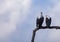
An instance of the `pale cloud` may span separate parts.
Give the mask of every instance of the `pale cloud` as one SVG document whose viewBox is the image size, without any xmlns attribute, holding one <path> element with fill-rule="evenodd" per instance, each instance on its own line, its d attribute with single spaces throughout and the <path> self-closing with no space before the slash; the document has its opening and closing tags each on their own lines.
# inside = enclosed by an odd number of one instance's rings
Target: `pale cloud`
<svg viewBox="0 0 60 42">
<path fill-rule="evenodd" d="M 60 1 L 60 0 L 49 0 L 51 3 L 56 4 Z"/>
<path fill-rule="evenodd" d="M 7 38 L 9 34 L 10 35 L 12 31 L 13 33 L 16 29 L 16 25 L 19 21 L 20 25 L 27 16 L 29 11 L 29 9 L 31 5 L 31 0 L 3 0 L 1 4 L 0 2 L 0 17 L 1 15 L 0 22 L 0 38 Z M 6 20 L 7 22 L 4 21 L 4 19 L 8 19 Z M 7 18 L 6 16 L 7 14 Z"/>
<path fill-rule="evenodd" d="M 60 30 L 51 30 L 49 33 L 49 42 L 60 42 Z"/>
</svg>

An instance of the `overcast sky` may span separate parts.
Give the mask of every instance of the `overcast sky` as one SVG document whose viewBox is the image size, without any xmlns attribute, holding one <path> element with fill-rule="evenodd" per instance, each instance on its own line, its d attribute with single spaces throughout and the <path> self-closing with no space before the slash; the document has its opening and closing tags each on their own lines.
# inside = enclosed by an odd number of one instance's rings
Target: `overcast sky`
<svg viewBox="0 0 60 42">
<path fill-rule="evenodd" d="M 34 25 L 36 25 L 35 21 L 36 23 L 36 19 L 39 15 L 40 17 L 40 12 L 42 11 L 45 18 L 45 15 L 50 15 L 48 16 L 52 17 L 52 24 L 50 25 L 59 26 L 60 26 L 60 0 L 0 0 L 0 42 L 31 42 L 32 34 L 32 33 L 36 26 Z M 48 30 L 50 29 L 44 29 L 46 30 L 40 29 L 42 30 L 37 31 L 35 39 L 35 42 L 60 42 L 60 30 L 59 29 L 55 30 L 57 29 L 52 29 Z M 45 22 L 42 24 L 45 25 Z"/>
</svg>

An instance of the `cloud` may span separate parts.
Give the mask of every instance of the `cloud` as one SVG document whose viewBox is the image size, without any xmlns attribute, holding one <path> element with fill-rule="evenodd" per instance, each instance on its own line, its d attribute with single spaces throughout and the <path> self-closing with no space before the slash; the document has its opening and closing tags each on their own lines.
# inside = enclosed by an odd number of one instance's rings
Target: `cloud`
<svg viewBox="0 0 60 42">
<path fill-rule="evenodd" d="M 3 38 L 1 39 L 9 37 L 7 36 L 9 35 L 16 30 L 16 25 L 18 22 L 22 23 L 27 16 L 29 11 L 29 9 L 31 5 L 31 0 L 3 0 L 0 4 L 0 39 Z"/>
<path fill-rule="evenodd" d="M 60 32 L 59 34 L 60 30 L 51 30 L 49 34 L 49 42 L 60 42 Z"/>
</svg>

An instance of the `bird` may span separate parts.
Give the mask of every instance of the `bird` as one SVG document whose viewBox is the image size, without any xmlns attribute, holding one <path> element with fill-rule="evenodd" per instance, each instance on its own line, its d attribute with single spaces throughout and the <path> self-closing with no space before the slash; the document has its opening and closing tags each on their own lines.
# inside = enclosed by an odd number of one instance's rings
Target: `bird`
<svg viewBox="0 0 60 42">
<path fill-rule="evenodd" d="M 36 19 L 36 26 L 39 28 L 42 26 L 44 19 L 42 12 L 41 13 L 41 17 Z"/>
<path fill-rule="evenodd" d="M 46 26 L 49 27 L 50 27 L 51 23 L 51 17 L 48 18 L 46 14 L 46 21 L 45 19 L 46 23 Z"/>
</svg>

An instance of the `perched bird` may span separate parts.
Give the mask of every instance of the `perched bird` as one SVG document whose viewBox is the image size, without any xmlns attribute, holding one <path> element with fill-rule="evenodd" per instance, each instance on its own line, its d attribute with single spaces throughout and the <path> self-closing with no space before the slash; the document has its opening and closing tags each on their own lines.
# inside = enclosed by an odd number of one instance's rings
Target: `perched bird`
<svg viewBox="0 0 60 42">
<path fill-rule="evenodd" d="M 39 18 L 37 18 L 36 22 L 36 26 L 40 28 L 42 26 L 44 19 L 44 18 L 41 11 L 41 17 Z"/>
<path fill-rule="evenodd" d="M 46 15 L 46 26 L 49 27 L 50 27 L 51 23 L 51 17 L 48 18 Z"/>
</svg>

